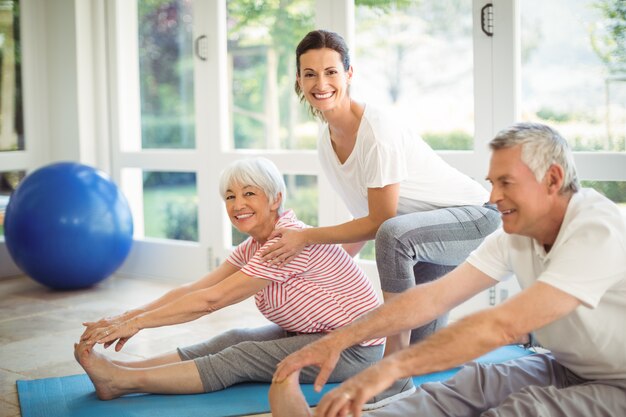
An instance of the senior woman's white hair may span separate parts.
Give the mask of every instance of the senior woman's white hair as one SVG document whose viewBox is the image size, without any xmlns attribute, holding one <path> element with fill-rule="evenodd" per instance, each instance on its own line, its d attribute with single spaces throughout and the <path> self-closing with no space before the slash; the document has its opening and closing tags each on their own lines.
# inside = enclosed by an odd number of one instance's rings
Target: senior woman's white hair
<svg viewBox="0 0 626 417">
<path fill-rule="evenodd" d="M 281 203 L 278 209 L 278 215 L 282 215 L 284 211 L 284 203 L 286 196 L 286 186 L 282 175 L 274 163 L 268 159 L 260 157 L 237 160 L 229 165 L 220 175 L 219 190 L 221 197 L 225 198 L 226 192 L 232 184 L 237 184 L 241 186 L 251 185 L 260 188 L 267 196 L 271 205 L 282 195 Z"/>
</svg>

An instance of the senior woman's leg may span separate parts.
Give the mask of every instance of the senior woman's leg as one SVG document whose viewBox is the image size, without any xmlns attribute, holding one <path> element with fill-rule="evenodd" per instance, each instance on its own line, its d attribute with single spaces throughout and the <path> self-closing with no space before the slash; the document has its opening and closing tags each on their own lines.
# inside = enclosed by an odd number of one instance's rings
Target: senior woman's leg
<svg viewBox="0 0 626 417">
<path fill-rule="evenodd" d="M 195 352 L 200 356 L 193 359 L 198 369 L 205 391 L 209 392 L 223 389 L 237 383 L 250 381 L 261 382 L 271 382 L 277 365 L 288 355 L 324 336 L 321 332 L 316 334 L 299 334 L 266 341 L 245 341 L 229 347 L 215 354 L 201 355 L 200 351 Z M 343 351 L 337 364 L 329 378 L 329 382 L 340 382 L 354 375 L 382 358 L 383 346 L 377 346 L 365 347 L 356 345 Z M 307 367 L 300 372 L 300 383 L 312 383 L 320 370 L 315 367 Z"/>
<path fill-rule="evenodd" d="M 90 378 L 95 388 L 97 396 L 102 400 L 110 400 L 126 394 L 137 393 L 182 394 L 200 393 L 204 391 L 199 373 L 194 363 L 190 361 L 184 362 L 179 362 L 147 368 L 130 368 L 117 365 L 112 362 L 104 355 L 95 351 L 92 346 L 84 343 L 75 345 L 75 357 Z"/>
<path fill-rule="evenodd" d="M 376 259 L 384 300 L 389 301 L 400 293 L 416 285 L 431 281 L 445 274 L 464 261 L 472 250 L 478 247 L 485 237 L 497 229 L 500 224 L 500 214 L 492 207 L 464 206 L 446 208 L 397 216 L 382 224 L 376 235 Z M 431 334 L 445 324 L 446 318 L 441 316 L 439 319 L 414 330 L 410 338 L 412 344 Z M 386 356 L 409 344 L 409 332 L 387 338 Z"/>
<path fill-rule="evenodd" d="M 285 336 L 286 332 L 276 325 L 270 325 L 261 328 L 251 329 L 237 329 L 225 332 L 203 343 L 145 360 L 126 362 L 109 360 L 106 356 L 97 352 L 90 346 L 83 344 L 75 345 L 75 356 L 94 384 L 98 398 L 105 400 L 112 399 L 126 394 L 135 393 L 187 394 L 204 392 L 204 387 L 196 363 L 180 351 L 194 352 L 201 349 L 206 355 L 216 353 L 228 347 L 246 340 L 268 340 Z"/>
<path fill-rule="evenodd" d="M 106 400 L 133 393 L 188 394 L 220 390 L 237 383 L 250 381 L 263 382 L 271 382 L 277 364 L 289 354 L 322 337 L 322 333 L 297 335 L 289 334 L 273 324 L 262 328 L 254 329 L 243 329 L 227 332 L 205 343 L 198 344 L 178 351 L 182 361 L 156 366 L 141 368 L 121 366 L 112 362 L 105 356 L 93 350 L 91 346 L 80 344 L 75 347 L 75 356 L 92 381 L 96 389 L 96 393 L 100 399 Z M 335 369 L 331 375 L 329 382 L 341 382 L 382 358 L 382 346 L 363 347 L 353 346 L 342 353 Z M 311 367 L 303 369 L 301 382 L 313 382 L 318 372 L 317 368 Z M 247 336 L 255 340 L 241 340 Z"/>
<path fill-rule="evenodd" d="M 167 353 L 155 356 L 147 359 L 143 359 L 134 361 L 123 361 L 115 360 L 111 362 L 117 365 L 125 367 L 134 368 L 145 368 L 170 364 L 172 363 L 181 362 L 181 359 L 177 351 L 173 351 Z"/>
<path fill-rule="evenodd" d="M 194 355 L 192 351 L 200 350 L 206 354 L 214 354 L 228 347 L 244 341 L 255 341 L 271 340 L 287 336 L 286 332 L 281 328 L 275 324 L 271 324 L 257 328 L 245 328 L 229 330 L 201 343 L 149 358 L 133 361 L 111 361 L 116 365 L 133 368 L 146 368 L 174 363 L 191 359 L 201 355 Z M 187 356 L 181 350 L 191 351 Z"/>
</svg>

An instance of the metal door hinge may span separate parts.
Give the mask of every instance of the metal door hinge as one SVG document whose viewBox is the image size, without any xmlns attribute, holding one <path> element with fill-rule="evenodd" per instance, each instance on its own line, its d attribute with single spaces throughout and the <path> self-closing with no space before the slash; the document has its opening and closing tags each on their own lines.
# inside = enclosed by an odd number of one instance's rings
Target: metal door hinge
<svg viewBox="0 0 626 417">
<path fill-rule="evenodd" d="M 198 37 L 197 37 L 195 41 L 195 52 L 198 58 L 204 61 L 208 60 L 208 39 L 206 35 L 202 35 Z"/>
<path fill-rule="evenodd" d="M 493 3 L 489 3 L 482 7 L 481 12 L 481 28 L 484 33 L 488 36 L 493 36 Z"/>
</svg>

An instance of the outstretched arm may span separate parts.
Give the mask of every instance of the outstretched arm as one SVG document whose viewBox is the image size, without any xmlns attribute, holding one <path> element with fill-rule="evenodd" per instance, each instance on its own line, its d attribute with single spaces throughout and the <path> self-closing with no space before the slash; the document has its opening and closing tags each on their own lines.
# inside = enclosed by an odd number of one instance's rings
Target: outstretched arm
<svg viewBox="0 0 626 417">
<path fill-rule="evenodd" d="M 213 286 L 191 292 L 155 309 L 140 314 L 126 321 L 96 330 L 86 342 L 91 343 L 104 343 L 133 336 L 141 329 L 158 327 L 191 321 L 225 307 L 239 302 L 253 295 L 268 285 L 269 281 L 252 277 L 239 271 Z"/>
<path fill-rule="evenodd" d="M 399 184 L 391 184 L 381 188 L 368 188 L 368 215 L 348 222 L 333 226 L 309 228 L 297 230 L 291 229 L 280 229 L 271 234 L 270 239 L 280 234 L 282 238 L 264 250 L 263 255 L 263 260 L 275 265 L 287 264 L 291 261 L 307 246 L 313 244 L 334 244 L 363 242 L 375 238 L 378 229 L 384 221 L 396 215 L 399 196 Z"/>
<path fill-rule="evenodd" d="M 280 382 L 292 373 L 306 366 L 315 365 L 321 368 L 315 383 L 315 389 L 319 391 L 323 387 L 335 366 L 342 350 L 366 340 L 381 337 L 415 328 L 429 322 L 479 292 L 493 285 L 497 282 L 466 262 L 445 276 L 435 281 L 417 286 L 401 294 L 392 300 L 358 319 L 351 324 L 335 331 L 285 358 L 278 366 L 273 381 Z"/>
<path fill-rule="evenodd" d="M 81 337 L 81 341 L 89 340 L 95 331 L 106 327 L 123 323 L 141 314 L 149 312 L 161 307 L 195 291 L 213 286 L 219 283 L 239 270 L 240 269 L 227 262 L 224 262 L 216 269 L 202 278 L 192 283 L 183 285 L 169 291 L 165 294 L 157 299 L 143 306 L 127 311 L 116 316 L 106 317 L 94 322 L 84 322 L 83 324 L 86 328 Z M 114 349 L 119 352 L 128 339 L 120 339 Z M 106 348 L 116 341 L 114 341 L 105 344 Z"/>
<path fill-rule="evenodd" d="M 370 398 L 390 386 L 395 380 L 400 378 L 445 370 L 472 360 L 500 346 L 512 343 L 531 331 L 542 327 L 572 312 L 581 303 L 578 299 L 547 284 L 539 282 L 496 307 L 473 314 L 437 332 L 422 342 L 389 356 L 371 367 L 344 382 L 341 386 L 327 394 L 318 405 L 315 416 L 324 417 L 336 417 L 341 412 L 349 411 L 356 417 L 361 416 L 361 407 Z"/>
</svg>

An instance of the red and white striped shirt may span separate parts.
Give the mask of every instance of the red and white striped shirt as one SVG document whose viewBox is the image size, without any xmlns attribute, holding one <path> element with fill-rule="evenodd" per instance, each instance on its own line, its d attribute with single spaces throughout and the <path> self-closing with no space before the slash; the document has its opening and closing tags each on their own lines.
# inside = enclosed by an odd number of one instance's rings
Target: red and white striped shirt
<svg viewBox="0 0 626 417">
<path fill-rule="evenodd" d="M 287 331 L 301 333 L 327 332 L 347 325 L 363 314 L 377 307 L 380 303 L 371 283 L 363 271 L 343 248 L 337 245 L 317 244 L 308 246 L 294 259 L 287 265 L 280 267 L 271 266 L 261 259 L 260 249 L 275 242 L 278 238 L 270 240 L 262 245 L 251 237 L 238 246 L 226 261 L 241 269 L 246 275 L 271 281 L 269 285 L 255 295 L 256 306 L 266 318 Z M 301 229 L 307 226 L 297 219 L 293 211 L 288 209 L 276 222 L 275 228 L 286 228 Z M 361 346 L 372 346 L 384 344 L 385 338 L 378 338 L 362 342 Z"/>
</svg>

